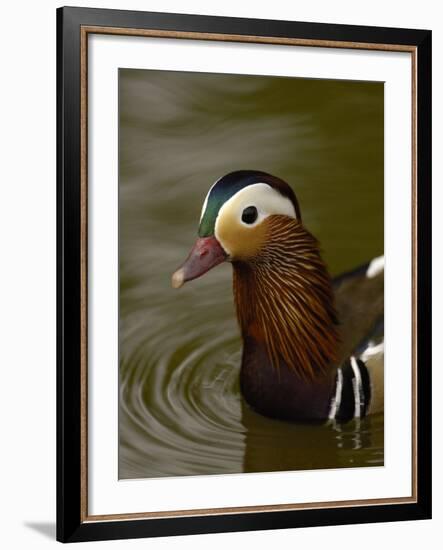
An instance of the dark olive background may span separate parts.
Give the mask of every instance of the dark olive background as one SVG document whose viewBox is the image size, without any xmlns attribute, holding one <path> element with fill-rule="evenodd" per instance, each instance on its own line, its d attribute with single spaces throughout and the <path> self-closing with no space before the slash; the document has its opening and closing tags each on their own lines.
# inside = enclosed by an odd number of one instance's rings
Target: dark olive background
<svg viewBox="0 0 443 550">
<path fill-rule="evenodd" d="M 195 239 L 201 207 L 207 190 L 219 176 L 236 169 L 261 169 L 285 179 L 297 193 L 306 227 L 319 238 L 331 274 L 338 274 L 383 253 L 383 83 L 377 83 L 122 69 L 119 73 L 120 99 L 119 113 L 120 327 L 119 477 L 133 478 L 383 465 L 383 414 L 341 426 L 294 424 L 270 420 L 251 411 L 243 402 L 238 385 L 241 345 L 233 306 L 230 264 L 223 265 L 178 290 L 171 289 L 170 276 L 184 259 Z"/>
</svg>

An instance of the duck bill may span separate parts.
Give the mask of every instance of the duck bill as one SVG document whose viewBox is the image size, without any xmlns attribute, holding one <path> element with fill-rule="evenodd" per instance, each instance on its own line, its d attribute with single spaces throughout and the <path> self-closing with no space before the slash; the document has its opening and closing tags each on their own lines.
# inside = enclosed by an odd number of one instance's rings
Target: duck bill
<svg viewBox="0 0 443 550">
<path fill-rule="evenodd" d="M 188 257 L 183 264 L 172 276 L 172 288 L 180 288 L 186 282 L 195 279 L 199 277 L 214 267 L 226 260 L 227 256 L 225 252 L 215 237 L 210 237 L 198 238 Z"/>
</svg>

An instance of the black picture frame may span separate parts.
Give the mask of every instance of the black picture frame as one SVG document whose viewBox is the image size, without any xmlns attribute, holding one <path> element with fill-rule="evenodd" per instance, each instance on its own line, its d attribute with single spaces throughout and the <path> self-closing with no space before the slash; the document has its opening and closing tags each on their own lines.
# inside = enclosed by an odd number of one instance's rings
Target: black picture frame
<svg viewBox="0 0 443 550">
<path fill-rule="evenodd" d="M 431 213 L 431 30 L 421 30 L 221 17 L 65 7 L 57 9 L 57 377 L 57 540 L 67 542 L 255 530 L 424 519 L 431 518 Z M 82 512 L 82 484 L 85 480 L 82 465 L 86 451 L 82 443 L 83 375 L 80 367 L 82 359 L 82 324 L 81 309 L 82 261 L 81 246 L 83 197 L 81 187 L 82 124 L 81 113 L 81 28 L 90 26 L 115 28 L 262 37 L 272 37 L 276 39 L 320 40 L 331 47 L 337 42 L 408 46 L 416 51 L 416 250 L 416 399 L 416 482 L 417 490 L 415 502 L 397 502 L 374 505 L 339 506 L 314 509 L 277 510 L 242 513 L 220 513 L 179 517 L 153 517 L 148 519 L 88 520 Z"/>
</svg>

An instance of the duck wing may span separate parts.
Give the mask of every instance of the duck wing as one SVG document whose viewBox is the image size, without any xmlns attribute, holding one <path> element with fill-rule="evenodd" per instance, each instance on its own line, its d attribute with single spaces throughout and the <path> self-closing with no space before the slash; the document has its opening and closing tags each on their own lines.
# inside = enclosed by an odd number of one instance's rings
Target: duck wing
<svg viewBox="0 0 443 550">
<path fill-rule="evenodd" d="M 341 340 L 340 363 L 344 365 L 350 362 L 352 355 L 363 363 L 369 374 L 371 392 L 370 405 L 367 412 L 371 414 L 382 411 L 384 407 L 384 257 L 379 257 L 351 271 L 337 277 L 333 281 L 337 312 L 340 328 Z"/>
<path fill-rule="evenodd" d="M 384 257 L 379 257 L 353 270 L 336 277 L 333 281 L 336 308 L 340 329 L 341 342 L 340 358 L 341 362 L 347 359 L 352 355 L 361 355 L 372 341 L 379 342 L 383 335 L 384 305 Z"/>
</svg>

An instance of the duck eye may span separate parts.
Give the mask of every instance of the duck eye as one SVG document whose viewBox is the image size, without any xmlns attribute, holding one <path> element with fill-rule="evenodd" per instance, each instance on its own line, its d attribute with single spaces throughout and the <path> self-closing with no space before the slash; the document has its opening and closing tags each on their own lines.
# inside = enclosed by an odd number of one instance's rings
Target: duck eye
<svg viewBox="0 0 443 550">
<path fill-rule="evenodd" d="M 254 206 L 248 206 L 243 210 L 242 215 L 242 220 L 244 223 L 251 224 L 255 222 L 258 216 L 257 208 Z"/>
</svg>

